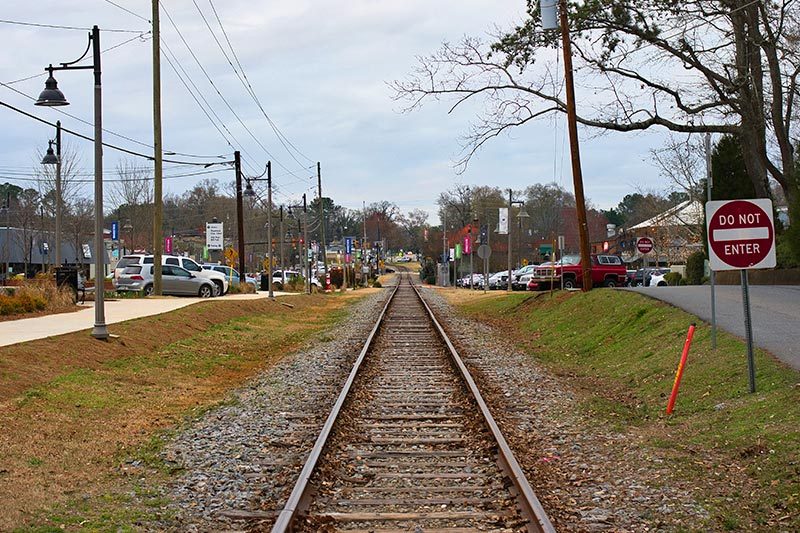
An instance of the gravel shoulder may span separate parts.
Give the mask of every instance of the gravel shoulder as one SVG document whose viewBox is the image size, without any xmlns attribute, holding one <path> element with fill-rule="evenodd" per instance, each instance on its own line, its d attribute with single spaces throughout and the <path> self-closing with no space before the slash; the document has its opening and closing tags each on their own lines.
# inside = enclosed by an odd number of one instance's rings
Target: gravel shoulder
<svg viewBox="0 0 800 533">
<path fill-rule="evenodd" d="M 642 438 L 633 427 L 625 431 L 600 426 L 577 409 L 578 393 L 564 380 L 551 374 L 488 326 L 457 315 L 456 311 L 436 290 L 424 289 L 425 296 L 444 325 L 479 384 L 538 496 L 559 531 L 665 531 L 701 529 L 709 515 L 693 494 L 692 487 L 675 479 L 671 472 L 670 458 L 658 450 L 651 450 L 642 446 Z"/>
<path fill-rule="evenodd" d="M 180 471 L 163 493 L 169 505 L 171 520 L 149 525 L 148 530 L 213 531 L 268 527 L 290 493 L 297 475 L 365 339 L 389 293 L 381 291 L 354 305 L 342 326 L 322 337 L 321 341 L 305 350 L 287 356 L 268 371 L 250 381 L 247 385 L 233 392 L 227 405 L 207 413 L 178 434 L 161 452 L 161 459 L 174 471 Z"/>
</svg>

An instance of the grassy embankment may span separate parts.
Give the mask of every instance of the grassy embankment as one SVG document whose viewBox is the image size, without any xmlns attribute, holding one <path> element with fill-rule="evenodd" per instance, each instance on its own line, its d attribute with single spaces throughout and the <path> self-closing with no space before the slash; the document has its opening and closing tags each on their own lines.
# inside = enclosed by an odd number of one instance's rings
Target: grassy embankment
<svg viewBox="0 0 800 533">
<path fill-rule="evenodd" d="M 164 500 L 152 489 L 171 474 L 158 457 L 164 442 L 177 427 L 219 404 L 230 401 L 227 392 L 292 352 L 312 342 L 331 340 L 326 331 L 343 320 L 348 305 L 371 291 L 340 295 L 299 296 L 280 300 L 293 305 L 293 309 L 269 300 L 226 301 L 210 300 L 169 313 L 114 325 L 109 328 L 120 337 L 107 343 L 96 341 L 84 332 L 0 348 L 0 502 L 0 531 L 124 531 L 141 529 L 140 521 L 153 520 L 163 513 Z"/>
<path fill-rule="evenodd" d="M 600 424 L 614 424 L 621 429 L 632 428 L 644 436 L 646 444 L 674 458 L 675 475 L 691 480 L 703 496 L 712 516 L 707 526 L 711 529 L 800 531 L 800 374 L 760 350 L 756 352 L 757 394 L 749 394 L 744 342 L 733 336 L 720 331 L 717 350 L 711 350 L 710 327 L 678 309 L 631 292 L 596 290 L 586 294 L 559 294 L 551 300 L 547 293 L 456 296 L 455 304 L 472 317 L 491 323 L 517 342 L 519 346 L 569 382 L 581 399 L 580 408 L 590 412 Z M 675 411 L 669 418 L 664 413 L 689 323 L 698 322 Z"/>
</svg>

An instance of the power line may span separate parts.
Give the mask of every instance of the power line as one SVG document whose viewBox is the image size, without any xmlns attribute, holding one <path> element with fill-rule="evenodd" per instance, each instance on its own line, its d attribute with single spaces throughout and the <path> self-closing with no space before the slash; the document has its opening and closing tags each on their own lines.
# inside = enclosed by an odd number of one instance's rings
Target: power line
<svg viewBox="0 0 800 533">
<path fill-rule="evenodd" d="M 207 26 L 215 41 L 239 80 L 243 85 L 248 93 L 254 101 L 287 153 L 293 158 L 298 165 L 304 166 L 289 149 L 289 145 L 301 156 L 311 163 L 315 162 L 300 151 L 280 130 L 266 112 L 252 86 L 233 46 L 215 7 L 212 0 L 209 0 L 209 4 L 239 70 L 233 65 L 202 12 L 197 4 L 196 0 L 192 0 L 194 4 Z"/>
<path fill-rule="evenodd" d="M 162 3 L 161 7 L 168 19 L 192 57 L 208 81 L 220 98 L 242 127 L 263 151 L 283 169 L 291 173 L 293 171 L 276 159 L 257 137 L 253 133 L 236 112 L 221 92 L 205 68 L 199 60 L 193 49 L 188 43 L 179 29 L 177 25 Z"/>
<path fill-rule="evenodd" d="M 37 27 L 55 29 L 91 31 L 93 28 L 60 25 L 28 22 L 0 19 L 0 23 L 32 27 Z M 127 33 L 144 33 L 140 30 L 118 29 L 103 29 L 102 32 Z"/>
<path fill-rule="evenodd" d="M 142 20 L 146 22 L 151 24 L 153 22 L 147 18 L 132 11 L 110 0 L 103 0 L 107 3 Z"/>
<path fill-rule="evenodd" d="M 176 179 L 200 176 L 231 170 L 229 169 L 214 169 L 188 173 L 163 176 L 163 179 Z M 27 174 L 22 176 L 14 175 L 5 175 L 12 173 L 0 172 L 0 179 L 5 179 L 15 181 L 39 182 L 44 179 L 40 176 L 36 176 L 32 174 Z M 153 181 L 154 177 L 139 177 L 135 178 L 103 178 L 103 183 L 115 183 L 134 182 Z M 94 183 L 94 179 L 70 179 L 70 183 Z"/>
<path fill-rule="evenodd" d="M 23 110 L 4 102 L 0 101 L 0 106 L 3 106 L 27 117 L 55 128 L 56 124 L 36 116 Z M 102 141 L 102 145 L 115 150 L 135 156 L 150 160 L 153 160 L 153 156 L 139 153 L 108 143 Z M 189 162 L 164 159 L 164 162 L 177 163 L 187 165 L 204 166 L 208 166 L 229 163 L 229 161 L 204 163 L 202 162 Z M 85 140 L 94 142 L 93 138 L 79 133 L 62 126 L 61 129 L 64 132 Z"/>
</svg>

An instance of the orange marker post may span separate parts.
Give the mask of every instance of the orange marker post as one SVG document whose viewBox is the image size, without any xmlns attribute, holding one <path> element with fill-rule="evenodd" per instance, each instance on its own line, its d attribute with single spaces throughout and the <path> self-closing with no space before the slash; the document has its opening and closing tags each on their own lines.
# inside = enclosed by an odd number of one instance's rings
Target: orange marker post
<svg viewBox="0 0 800 533">
<path fill-rule="evenodd" d="M 672 413 L 677 396 L 683 372 L 687 361 L 688 355 L 696 325 L 692 323 L 689 328 L 680 361 L 667 407 L 666 411 L 667 415 Z"/>
</svg>

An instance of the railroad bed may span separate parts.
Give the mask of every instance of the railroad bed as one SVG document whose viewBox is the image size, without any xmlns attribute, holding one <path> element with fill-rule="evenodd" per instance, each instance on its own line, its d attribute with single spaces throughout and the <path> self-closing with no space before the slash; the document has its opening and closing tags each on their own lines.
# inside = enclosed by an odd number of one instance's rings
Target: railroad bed
<svg viewBox="0 0 800 533">
<path fill-rule="evenodd" d="M 418 531 L 422 532 L 503 531 L 553 531 L 550 524 L 507 446 L 493 420 L 480 412 L 485 406 L 471 378 L 460 375 L 467 371 L 408 278 L 403 276 L 355 367 L 273 531 Z"/>
</svg>

